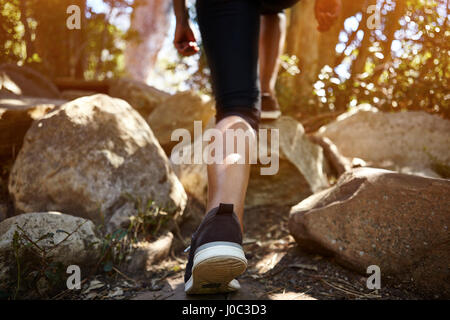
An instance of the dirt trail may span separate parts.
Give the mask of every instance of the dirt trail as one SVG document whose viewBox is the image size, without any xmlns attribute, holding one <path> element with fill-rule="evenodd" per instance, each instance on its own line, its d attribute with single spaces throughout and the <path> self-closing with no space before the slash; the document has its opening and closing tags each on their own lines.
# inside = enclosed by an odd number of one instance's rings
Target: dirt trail
<svg viewBox="0 0 450 320">
<path fill-rule="evenodd" d="M 101 276 L 95 278 L 108 284 L 97 293 L 93 290 L 87 295 L 69 295 L 64 298 L 91 299 L 186 300 L 205 299 L 254 300 L 259 299 L 286 300 L 333 299 L 420 299 L 421 297 L 410 292 L 400 284 L 382 284 L 382 289 L 377 291 L 367 289 L 365 276 L 348 270 L 336 264 L 332 259 L 318 255 L 301 251 L 287 231 L 287 222 L 290 208 L 267 207 L 248 209 L 245 218 L 245 228 L 244 247 L 249 264 L 246 273 L 239 278 L 241 289 L 238 293 L 201 296 L 186 296 L 184 292 L 184 283 L 183 278 L 187 255 L 183 253 L 184 245 L 178 238 L 174 244 L 171 256 L 162 263 L 156 265 L 144 275 L 139 278 L 126 278 L 130 276 L 117 274 L 115 280 L 108 279 Z M 190 218 L 181 226 L 181 235 L 187 244 L 200 219 Z M 123 290 L 122 294 L 113 295 L 117 290 Z"/>
<path fill-rule="evenodd" d="M 142 292 L 136 295 L 133 299 L 229 299 L 233 300 L 248 299 L 285 299 L 289 300 L 322 299 L 395 299 L 420 298 L 400 287 L 386 286 L 377 292 L 366 288 L 366 277 L 345 269 L 330 259 L 322 256 L 304 252 L 299 249 L 294 240 L 289 234 L 287 224 L 290 207 L 262 207 L 248 210 L 245 217 L 245 228 L 244 247 L 249 263 L 248 271 L 239 278 L 242 287 L 239 292 L 225 295 L 201 296 L 195 296 L 189 297 L 184 294 L 183 274 L 182 270 L 165 279 L 161 290 Z M 183 236 L 189 239 L 191 233 L 195 228 L 195 220 L 185 224 L 182 230 Z M 186 260 L 186 255 L 178 251 L 176 256 Z"/>
</svg>

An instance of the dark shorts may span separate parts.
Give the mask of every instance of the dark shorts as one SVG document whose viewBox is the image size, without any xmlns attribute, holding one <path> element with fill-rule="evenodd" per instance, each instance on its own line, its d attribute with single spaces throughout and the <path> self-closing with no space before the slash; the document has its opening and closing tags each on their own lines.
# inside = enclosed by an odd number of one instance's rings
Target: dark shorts
<svg viewBox="0 0 450 320">
<path fill-rule="evenodd" d="M 237 115 L 248 121 L 253 128 L 258 128 L 260 117 L 260 95 L 258 69 L 258 51 L 260 20 L 260 14 L 277 14 L 299 1 L 296 0 L 197 0 L 196 5 L 197 15 L 204 48 L 211 72 L 212 84 L 216 102 L 216 121 L 232 115 Z"/>
</svg>

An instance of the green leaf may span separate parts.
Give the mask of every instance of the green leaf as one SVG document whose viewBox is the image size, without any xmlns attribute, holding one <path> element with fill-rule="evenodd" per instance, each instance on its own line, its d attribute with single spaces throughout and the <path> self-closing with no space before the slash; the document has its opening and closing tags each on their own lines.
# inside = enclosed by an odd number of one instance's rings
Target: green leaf
<svg viewBox="0 0 450 320">
<path fill-rule="evenodd" d="M 119 229 L 115 231 L 114 232 L 112 235 L 112 239 L 114 239 L 118 241 L 119 241 L 124 238 L 127 234 L 127 231 L 124 229 Z"/>
<path fill-rule="evenodd" d="M 117 239 L 119 241 L 123 239 L 127 234 L 127 230 L 121 229 L 121 231 Z"/>
<path fill-rule="evenodd" d="M 41 241 L 42 240 L 53 237 L 54 235 L 55 234 L 50 232 L 46 234 L 45 234 L 39 238 L 36 242 L 36 243 Z"/>
</svg>

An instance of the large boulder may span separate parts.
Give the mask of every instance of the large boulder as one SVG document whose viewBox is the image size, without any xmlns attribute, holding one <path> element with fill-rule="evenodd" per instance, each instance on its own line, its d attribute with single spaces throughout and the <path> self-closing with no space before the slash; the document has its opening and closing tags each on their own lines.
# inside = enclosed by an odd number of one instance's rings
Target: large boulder
<svg viewBox="0 0 450 320">
<path fill-rule="evenodd" d="M 329 186 L 325 171 L 326 161 L 325 161 L 322 148 L 318 145 L 314 144 L 306 135 L 303 126 L 291 117 L 284 116 L 277 120 L 261 124 L 259 129 L 268 130 L 278 130 L 279 134 L 279 149 L 271 148 L 270 152 L 275 156 L 279 156 L 279 171 L 274 175 L 261 175 L 261 168 L 268 166 L 259 164 L 252 166 L 246 200 L 246 206 L 271 205 L 293 205 L 304 199 L 313 193 L 320 191 Z"/>
<path fill-rule="evenodd" d="M 170 97 L 163 102 L 152 112 L 148 118 L 148 122 L 158 140 L 166 152 L 169 153 L 173 146 L 178 143 L 175 141 L 171 141 L 172 132 L 176 129 L 184 128 L 188 130 L 193 137 L 194 133 L 194 121 L 202 121 L 202 128 L 205 128 L 215 113 L 212 101 L 205 96 L 201 96 L 191 91 L 184 91 L 176 94 Z"/>
<path fill-rule="evenodd" d="M 198 164 L 194 162 L 194 158 L 192 153 L 189 163 L 176 164 L 171 162 L 174 169 L 174 171 L 179 179 L 188 195 L 192 199 L 200 205 L 205 206 L 207 202 L 208 181 L 207 178 L 207 166 L 203 163 Z M 194 142 L 189 144 L 193 151 L 196 144 L 201 144 L 202 150 L 206 149 L 207 143 L 203 140 L 203 136 L 193 136 Z M 215 118 L 213 116 L 203 129 L 203 133 L 215 126 Z M 172 153 L 171 155 L 171 161 L 172 161 Z"/>
<path fill-rule="evenodd" d="M 154 265 L 162 261 L 169 256 L 173 241 L 174 237 L 171 232 L 167 232 L 159 237 L 158 239 L 152 242 L 142 241 L 132 244 L 131 249 L 132 251 L 130 255 L 129 262 L 126 267 L 127 271 L 132 274 L 137 273 L 142 273 L 143 271 L 147 271 Z"/>
<path fill-rule="evenodd" d="M 366 275 L 367 266 L 374 265 L 380 266 L 382 277 L 391 276 L 401 280 L 411 282 L 412 286 L 426 293 L 450 296 L 450 245 L 449 241 L 450 211 L 450 180 L 429 178 L 372 168 L 359 168 L 343 175 L 335 186 L 311 196 L 292 208 L 289 221 L 290 232 L 300 246 L 306 249 L 332 255 L 340 263 Z"/>
<path fill-rule="evenodd" d="M 380 112 L 375 108 L 365 105 L 361 106 L 339 116 L 337 120 L 323 127 L 318 131 L 317 135 L 330 138 L 343 155 L 350 158 L 360 158 L 367 162 L 368 166 L 377 167 L 407 173 L 436 177 L 450 177 L 449 167 L 450 163 L 450 121 L 424 112 L 402 112 L 392 113 Z"/>
<path fill-rule="evenodd" d="M 327 174 L 337 177 L 348 171 L 353 167 L 353 163 L 347 158 L 341 155 L 335 144 L 331 140 L 327 138 L 313 135 L 308 135 L 309 139 L 314 143 L 322 147 L 325 159 L 328 166 L 326 166 Z"/>
<path fill-rule="evenodd" d="M 21 148 L 25 134 L 30 127 L 33 121 L 41 118 L 48 112 L 56 107 L 65 103 L 65 100 L 42 98 L 20 96 L 14 97 L 12 96 L 8 98 L 4 98 L 0 97 L 0 159 L 14 158 Z"/>
<path fill-rule="evenodd" d="M 65 279 L 69 276 L 66 272 L 67 267 L 71 265 L 78 265 L 84 275 L 88 274 L 89 270 L 96 266 L 100 258 L 101 239 L 97 236 L 95 226 L 91 221 L 56 212 L 40 212 L 23 214 L 6 219 L 0 223 L 0 290 L 7 290 L 12 285 L 16 286 L 15 282 L 17 278 L 17 264 L 21 265 L 22 278 L 21 289 L 25 286 L 26 281 L 34 272 L 47 268 L 45 275 L 51 271 L 50 266 L 56 263 L 61 263 L 64 269 L 60 271 Z"/>
<path fill-rule="evenodd" d="M 327 177 L 324 171 L 325 163 L 322 148 L 314 143 L 306 136 L 300 123 L 289 117 L 282 117 L 276 121 L 261 124 L 260 129 L 265 130 L 278 129 L 279 135 L 279 148 L 271 150 L 272 157 L 279 157 L 279 171 L 273 175 L 261 175 L 261 169 L 269 167 L 269 165 L 253 164 L 246 198 L 246 206 L 251 207 L 263 205 L 293 205 L 314 193 L 328 187 Z M 202 203 L 206 203 L 207 181 L 206 164 L 183 164 L 175 166 L 175 170 L 186 191 Z M 271 140 L 270 131 L 268 131 L 268 146 L 262 145 L 265 155 Z"/>
<path fill-rule="evenodd" d="M 12 64 L 0 64 L 0 159 L 14 158 L 20 149 L 25 134 L 33 121 L 38 119 L 51 109 L 64 103 L 56 86 L 48 79 L 33 69 L 26 67 L 22 67 Z"/>
<path fill-rule="evenodd" d="M 206 205 L 207 201 L 207 169 L 206 165 L 202 164 L 181 164 L 179 165 L 173 165 L 175 173 L 176 173 L 186 192 L 192 197 L 198 201 L 203 205 Z"/>
<path fill-rule="evenodd" d="M 111 80 L 108 93 L 110 96 L 122 99 L 126 101 L 146 119 L 154 109 L 171 95 L 167 93 L 147 85 L 145 83 L 130 79 L 124 78 L 119 79 Z"/>
<path fill-rule="evenodd" d="M 99 94 L 93 96 L 80 98 L 65 104 L 33 123 L 25 138 L 24 144 L 13 166 L 9 181 L 9 190 L 17 211 L 22 212 L 45 211 L 59 211 L 91 219 L 95 222 L 104 224 L 111 230 L 128 222 L 130 216 L 137 214 L 136 203 L 152 201 L 177 218 L 183 213 L 187 197 L 168 160 L 145 120 L 126 101 Z"/>
<path fill-rule="evenodd" d="M 58 99 L 60 98 L 60 94 L 55 84 L 35 70 L 27 67 L 21 67 L 14 64 L 0 64 L 0 97 L 15 95 L 38 97 L 43 98 Z"/>
</svg>

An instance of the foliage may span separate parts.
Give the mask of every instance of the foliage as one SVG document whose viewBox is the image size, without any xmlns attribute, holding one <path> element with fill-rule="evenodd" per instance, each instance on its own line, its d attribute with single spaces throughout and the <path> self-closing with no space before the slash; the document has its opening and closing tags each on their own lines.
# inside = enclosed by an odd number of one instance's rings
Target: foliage
<svg viewBox="0 0 450 320">
<path fill-rule="evenodd" d="M 381 29 L 369 29 L 366 24 L 367 14 L 362 10 L 351 18 L 358 20 L 358 27 L 353 30 L 341 30 L 340 38 L 347 40 L 338 44 L 345 49 L 340 54 L 336 52 L 336 65 L 332 66 L 325 65 L 317 77 L 317 81 L 314 85 L 314 99 L 309 104 L 311 108 L 327 111 L 345 111 L 348 107 L 367 102 L 384 111 L 421 110 L 450 117 L 449 95 L 450 59 L 450 35 L 448 15 L 448 1 L 442 0 L 423 1 L 419 0 L 386 0 L 378 2 L 383 23 Z M 342 70 L 346 70 L 349 74 L 343 77 Z"/>
<path fill-rule="evenodd" d="M 344 111 L 350 106 L 367 102 L 385 111 L 422 110 L 450 117 L 449 104 L 450 96 L 448 92 L 450 71 L 449 39 L 450 35 L 448 15 L 449 0 L 367 0 L 355 2 L 344 2 L 351 10 L 344 11 L 339 34 L 326 33 L 323 37 L 335 37 L 334 41 L 329 41 L 329 47 L 321 47 L 318 57 L 319 71 L 312 75 L 304 75 L 308 70 L 292 73 L 297 57 L 291 54 L 283 56 L 277 87 L 281 104 L 288 113 L 300 112 L 312 115 L 318 113 Z M 119 29 L 113 22 L 116 18 L 132 12 L 144 0 L 102 0 L 107 10 L 102 13 L 97 12 L 84 0 L 0 0 L 0 60 L 30 65 L 52 77 L 71 77 L 100 80 L 124 75 L 124 48 L 128 42 L 140 40 L 135 31 Z M 164 67 L 168 73 L 188 75 L 178 87 L 211 93 L 210 79 L 205 56 L 203 52 L 195 57 L 187 58 L 178 57 L 175 61 L 164 61 Z M 66 27 L 67 7 L 71 4 L 78 4 L 84 13 L 81 30 L 70 30 Z M 381 28 L 369 29 L 367 23 L 370 16 L 366 8 L 373 3 L 377 4 L 381 14 Z M 288 85 L 290 78 L 310 77 L 317 80 L 308 87 L 309 92 Z M 334 63 L 323 63 L 322 52 L 334 54 Z M 193 3 L 189 1 L 189 10 L 195 27 L 196 17 Z M 348 29 L 347 24 L 352 21 L 357 27 Z M 312 15 L 308 23 L 315 23 Z"/>
<path fill-rule="evenodd" d="M 48 298 L 64 289 L 67 277 L 66 270 L 62 263 L 57 260 L 51 253 L 63 243 L 85 223 L 81 223 L 72 233 L 62 230 L 55 230 L 56 233 L 67 233 L 67 237 L 55 244 L 54 233 L 48 233 L 43 235 L 36 240 L 31 239 L 25 230 L 25 226 L 17 226 L 18 230 L 14 233 L 12 247 L 16 263 L 11 269 L 11 279 L 8 292 L 0 292 L 0 299 L 37 298 Z M 92 271 L 110 274 L 125 263 L 133 251 L 133 244 L 143 240 L 154 240 L 159 232 L 171 220 L 171 216 L 150 200 L 145 202 L 126 193 L 126 197 L 135 203 L 136 215 L 130 218 L 130 223 L 127 229 L 120 228 L 110 233 L 106 233 L 101 237 L 100 250 L 100 257 Z M 102 234 L 102 226 L 98 226 L 98 232 Z M 46 246 L 41 245 L 45 240 Z"/>
<path fill-rule="evenodd" d="M 124 194 L 125 198 L 134 203 L 135 215 L 130 217 L 130 223 L 126 229 L 120 228 L 111 233 L 108 233 L 103 237 L 101 247 L 101 257 L 97 264 L 96 270 L 101 266 L 103 271 L 108 273 L 112 271 L 114 267 L 119 267 L 126 262 L 133 250 L 133 245 L 140 241 L 150 241 L 155 239 L 159 231 L 166 226 L 173 217 L 170 215 L 152 200 L 144 201 L 139 197 L 135 197 L 130 194 Z"/>
<path fill-rule="evenodd" d="M 140 4 L 140 0 L 104 0 L 109 9 L 107 13 L 99 13 L 87 5 L 86 0 L 50 0 L 46 1 L 34 0 L 0 0 L 0 61 L 31 65 L 36 69 L 52 77 L 72 77 L 90 79 L 104 79 L 124 74 L 123 52 L 125 45 L 125 41 L 139 41 L 134 30 L 122 31 L 112 21 Z M 69 6 L 74 4 L 78 5 L 82 13 L 80 30 L 69 30 L 66 25 L 69 15 L 66 11 Z"/>
<path fill-rule="evenodd" d="M 103 237 L 101 247 L 101 257 L 97 264 L 96 270 L 101 266 L 103 271 L 108 273 L 113 270 L 114 265 L 120 265 L 131 251 L 131 243 L 134 241 L 129 241 L 128 236 L 127 230 L 122 229 L 118 229 L 112 233 L 108 233 Z"/>
<path fill-rule="evenodd" d="M 130 224 L 127 230 L 136 238 L 140 235 L 147 240 L 155 236 L 172 218 L 167 212 L 160 207 L 156 205 L 154 201 L 150 200 L 144 203 L 141 198 L 134 198 L 130 195 L 126 195 L 135 203 L 135 208 L 137 212 L 134 216 L 130 217 Z"/>
</svg>

